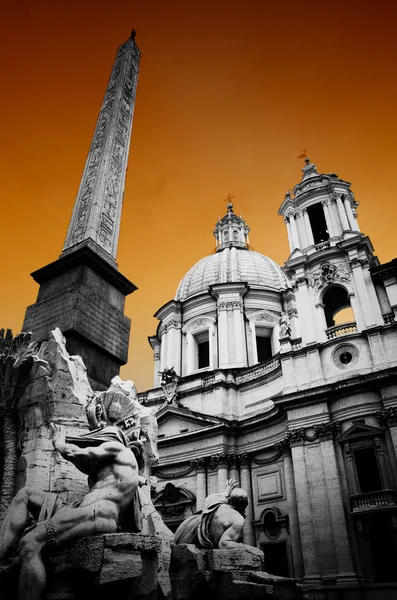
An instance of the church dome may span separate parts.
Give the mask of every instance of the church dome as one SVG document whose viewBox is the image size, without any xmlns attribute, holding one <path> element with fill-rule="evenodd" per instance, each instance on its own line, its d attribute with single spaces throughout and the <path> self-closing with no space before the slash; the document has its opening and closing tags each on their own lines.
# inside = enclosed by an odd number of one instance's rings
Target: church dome
<svg viewBox="0 0 397 600">
<path fill-rule="evenodd" d="M 184 300 L 193 295 L 206 290 L 212 285 L 223 283 L 238 282 L 245 282 L 249 285 L 269 288 L 279 291 L 288 288 L 288 280 L 279 266 L 272 260 L 266 256 L 250 249 L 232 246 L 221 249 L 215 253 L 202 259 L 194 265 L 182 279 L 178 287 L 175 298 L 177 300 Z"/>
</svg>

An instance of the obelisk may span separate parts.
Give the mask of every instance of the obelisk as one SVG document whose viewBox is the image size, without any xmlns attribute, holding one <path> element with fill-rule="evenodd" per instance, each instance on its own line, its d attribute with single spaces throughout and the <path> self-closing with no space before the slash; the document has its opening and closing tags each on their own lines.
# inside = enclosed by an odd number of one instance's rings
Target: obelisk
<svg viewBox="0 0 397 600">
<path fill-rule="evenodd" d="M 58 326 L 66 337 L 68 352 L 82 356 L 87 368 L 89 378 L 94 389 L 105 389 L 109 384 L 111 379 L 127 361 L 130 326 L 130 319 L 124 315 L 125 297 L 137 288 L 118 271 L 116 260 L 124 189 L 140 59 L 140 50 L 134 42 L 134 31 L 130 38 L 119 47 L 95 130 L 79 189 L 62 254 L 57 260 L 31 274 L 40 287 L 36 303 L 27 308 L 23 327 L 23 331 L 32 331 L 34 340 L 39 342 L 45 340 L 52 329 Z"/>
</svg>

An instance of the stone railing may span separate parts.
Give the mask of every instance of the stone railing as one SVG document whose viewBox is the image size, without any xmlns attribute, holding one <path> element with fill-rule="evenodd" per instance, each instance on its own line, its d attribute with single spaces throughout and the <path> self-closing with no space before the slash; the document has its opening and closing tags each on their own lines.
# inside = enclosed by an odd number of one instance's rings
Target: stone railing
<svg viewBox="0 0 397 600">
<path fill-rule="evenodd" d="M 390 314 L 383 315 L 383 319 L 385 324 L 391 324 L 396 322 L 395 317 L 393 313 L 388 313 Z"/>
<path fill-rule="evenodd" d="M 301 338 L 297 339 L 299 338 L 291 340 L 291 346 L 292 350 L 298 350 L 302 349 L 302 340 Z"/>
<path fill-rule="evenodd" d="M 147 401 L 148 397 L 148 393 L 147 392 L 137 393 L 137 401 L 141 404 Z"/>
<path fill-rule="evenodd" d="M 215 382 L 215 375 L 213 374 L 203 378 L 201 384 L 202 387 L 207 387 L 211 385 Z"/>
<path fill-rule="evenodd" d="M 253 367 L 246 371 L 235 376 L 235 380 L 237 384 L 243 383 L 260 377 L 264 375 L 274 371 L 280 367 L 280 359 L 276 358 L 264 363 L 260 364 Z"/>
<path fill-rule="evenodd" d="M 321 242 L 317 244 L 315 244 L 315 248 L 317 252 L 318 251 L 321 250 L 330 246 L 330 241 L 328 240 Z"/>
<path fill-rule="evenodd" d="M 349 335 L 357 332 L 357 327 L 355 322 L 346 323 L 328 328 L 326 331 L 327 338 L 328 340 L 337 338 L 341 336 Z"/>
<path fill-rule="evenodd" d="M 352 510 L 354 512 L 359 512 L 383 508 L 389 506 L 396 506 L 396 492 L 393 490 L 381 490 L 354 495 L 350 497 Z"/>
</svg>

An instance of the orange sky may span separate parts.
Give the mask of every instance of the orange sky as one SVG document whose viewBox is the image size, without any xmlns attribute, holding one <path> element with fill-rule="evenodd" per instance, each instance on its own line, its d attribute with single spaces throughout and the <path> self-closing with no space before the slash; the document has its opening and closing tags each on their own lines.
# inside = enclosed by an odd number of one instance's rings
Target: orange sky
<svg viewBox="0 0 397 600">
<path fill-rule="evenodd" d="M 61 251 L 89 146 L 117 47 L 128 38 L 133 25 L 142 56 L 118 255 L 119 270 L 140 288 L 127 300 L 126 313 L 132 320 L 130 359 L 121 376 L 134 379 L 140 392 L 152 385 L 152 352 L 146 340 L 156 329 L 155 311 L 174 296 L 179 280 L 194 263 L 214 249 L 212 231 L 218 215 L 224 213 L 226 195 L 235 195 L 234 205 L 251 227 L 251 246 L 282 264 L 288 257 L 286 229 L 277 212 L 286 191 L 301 179 L 302 160 L 296 159 L 304 146 L 320 172 L 334 172 L 351 182 L 358 202 L 360 228 L 370 236 L 382 263 L 396 256 L 395 236 L 397 209 L 394 194 L 396 173 L 397 105 L 395 2 L 358 0 L 310 1 L 236 0 L 106 0 L 22 0 L 2 5 L 3 29 L 0 41 L 3 63 L 1 103 L 1 203 L 0 326 L 20 331 L 26 306 L 35 302 L 38 287 L 28 274 L 56 259 Z"/>
</svg>

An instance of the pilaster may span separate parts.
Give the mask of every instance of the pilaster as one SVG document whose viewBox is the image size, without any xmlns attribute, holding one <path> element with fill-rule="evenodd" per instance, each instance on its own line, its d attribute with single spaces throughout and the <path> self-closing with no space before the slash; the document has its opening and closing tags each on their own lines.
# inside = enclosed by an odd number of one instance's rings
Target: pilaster
<svg viewBox="0 0 397 600">
<path fill-rule="evenodd" d="M 218 338 L 219 342 L 218 346 L 219 350 L 219 368 L 227 368 L 229 365 L 229 339 L 227 317 L 227 304 L 218 300 Z"/>
<path fill-rule="evenodd" d="M 335 236 L 335 233 L 329 209 L 329 200 L 327 199 L 322 201 L 323 208 L 324 210 L 324 214 L 327 226 L 329 237 L 332 238 Z"/>
<path fill-rule="evenodd" d="M 296 221 L 295 217 L 295 213 L 290 213 L 289 217 L 290 219 L 290 223 L 292 240 L 293 250 L 300 248 L 299 235 Z"/>
<path fill-rule="evenodd" d="M 218 493 L 222 493 L 226 485 L 228 478 L 228 454 L 222 453 L 216 457 L 217 459 L 218 486 Z"/>
<path fill-rule="evenodd" d="M 306 248 L 310 245 L 306 229 L 305 221 L 303 211 L 299 210 L 300 211 L 296 211 L 296 217 L 295 215 L 297 227 L 299 240 L 299 248 Z"/>
<path fill-rule="evenodd" d="M 294 249 L 293 243 L 291 226 L 289 217 L 284 217 L 284 222 L 286 225 L 287 229 L 287 233 L 290 250 L 290 253 L 292 253 Z"/>
<path fill-rule="evenodd" d="M 346 213 L 345 208 L 340 195 L 336 195 L 336 199 L 338 211 L 342 227 L 342 232 L 349 231 L 349 229 L 350 229 Z"/>
<path fill-rule="evenodd" d="M 364 317 L 365 325 L 369 327 L 376 325 L 377 321 L 374 308 L 371 304 L 368 291 L 365 280 L 361 260 L 355 257 L 350 260 L 350 264 L 358 294 L 358 298 L 361 305 Z M 379 312 L 380 314 L 380 310 L 378 306 Z"/>
<path fill-rule="evenodd" d="M 313 516 L 312 512 L 310 491 L 307 476 L 307 467 L 305 459 L 305 449 L 303 445 L 296 445 L 291 448 L 294 478 L 296 489 L 297 510 L 298 512 L 302 551 L 304 568 L 305 580 L 315 584 L 321 582 L 317 560 L 318 554 L 316 544 Z"/>
<path fill-rule="evenodd" d="M 248 366 L 248 358 L 243 309 L 243 299 L 248 289 L 246 283 L 235 282 L 227 284 L 217 284 L 211 287 L 211 294 L 217 301 L 218 331 L 219 368 L 228 368 Z"/>
<path fill-rule="evenodd" d="M 253 524 L 254 518 L 253 508 L 252 487 L 249 459 L 248 455 L 245 453 L 240 456 L 240 468 L 241 488 L 245 490 L 248 496 L 249 503 L 246 509 L 246 515 L 243 532 L 243 540 L 245 544 L 255 546 L 255 537 Z"/>
<path fill-rule="evenodd" d="M 303 209 L 302 212 L 304 220 L 306 233 L 309 247 L 314 245 L 314 240 L 310 222 L 307 209 Z"/>
<path fill-rule="evenodd" d="M 196 509 L 197 511 L 202 509 L 204 504 L 205 499 L 207 495 L 206 479 L 205 460 L 201 458 L 196 461 Z"/>
<path fill-rule="evenodd" d="M 316 340 L 315 324 L 311 308 L 312 304 L 310 297 L 308 286 L 307 279 L 304 275 L 304 271 L 301 269 L 297 272 L 297 276 L 295 280 L 295 285 L 297 286 L 296 297 L 296 301 L 298 310 L 302 340 L 304 345 L 317 341 Z"/>
<path fill-rule="evenodd" d="M 286 490 L 286 494 L 288 501 L 288 506 L 289 526 L 291 538 L 291 545 L 293 565 L 294 572 L 292 576 L 299 578 L 303 577 L 304 574 L 302 550 L 300 538 L 300 532 L 296 493 L 296 485 L 294 479 L 292 460 L 291 454 L 286 453 L 284 457 L 284 475 Z"/>
<path fill-rule="evenodd" d="M 347 216 L 348 221 L 350 226 L 350 229 L 354 231 L 358 231 L 358 227 L 356 219 L 354 218 L 350 202 L 350 200 L 345 196 L 344 200 L 344 204 Z"/>
<path fill-rule="evenodd" d="M 338 583 L 343 583 L 352 582 L 356 580 L 354 572 L 353 562 L 350 550 L 349 541 L 343 507 L 342 498 L 342 494 L 337 467 L 333 438 L 326 438 L 319 442 L 324 471 L 326 490 L 330 516 L 338 576 L 337 579 Z"/>
</svg>

